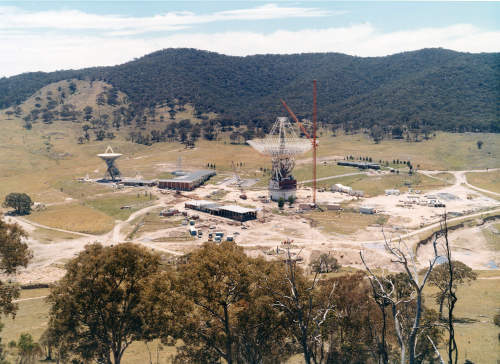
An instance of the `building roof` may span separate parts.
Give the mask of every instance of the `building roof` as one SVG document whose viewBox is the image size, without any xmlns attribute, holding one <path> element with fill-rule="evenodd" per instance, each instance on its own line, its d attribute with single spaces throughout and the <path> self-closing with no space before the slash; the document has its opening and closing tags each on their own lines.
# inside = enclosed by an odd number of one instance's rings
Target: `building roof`
<svg viewBox="0 0 500 364">
<path fill-rule="evenodd" d="M 219 208 L 220 210 L 224 210 L 237 213 L 243 213 L 241 214 L 252 212 L 257 212 L 257 210 L 243 207 L 236 205 L 224 205 Z"/>
<path fill-rule="evenodd" d="M 210 205 L 214 205 L 216 204 L 212 201 L 204 200 L 193 200 L 185 203 L 198 207 L 205 207 Z"/>
<path fill-rule="evenodd" d="M 158 181 L 160 182 L 185 182 L 190 183 L 195 182 L 203 178 L 217 174 L 212 170 L 195 170 L 197 171 L 192 171 L 184 175 L 180 176 L 170 179 L 164 179 Z"/>
</svg>

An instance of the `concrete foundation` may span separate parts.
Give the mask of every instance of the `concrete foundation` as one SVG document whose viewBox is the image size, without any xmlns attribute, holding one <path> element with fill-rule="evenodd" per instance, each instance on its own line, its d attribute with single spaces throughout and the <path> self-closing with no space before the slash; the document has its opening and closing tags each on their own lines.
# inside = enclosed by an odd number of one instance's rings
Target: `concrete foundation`
<svg viewBox="0 0 500 364">
<path fill-rule="evenodd" d="M 280 198 L 282 198 L 286 201 L 288 201 L 289 197 L 291 196 L 296 199 L 296 187 L 294 188 L 280 189 L 279 186 L 278 182 L 271 180 L 269 186 L 269 191 L 270 199 L 273 201 L 279 201 Z"/>
</svg>

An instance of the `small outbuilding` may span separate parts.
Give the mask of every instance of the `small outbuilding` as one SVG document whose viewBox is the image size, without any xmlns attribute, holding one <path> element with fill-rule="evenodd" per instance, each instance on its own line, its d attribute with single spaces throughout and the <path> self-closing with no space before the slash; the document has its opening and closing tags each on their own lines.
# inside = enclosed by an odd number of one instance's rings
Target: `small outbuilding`
<svg viewBox="0 0 500 364">
<path fill-rule="evenodd" d="M 385 195 L 400 195 L 400 190 L 398 189 L 386 189 L 385 191 Z"/>
<path fill-rule="evenodd" d="M 376 212 L 376 211 L 375 207 L 369 206 L 362 206 L 359 208 L 359 212 L 363 214 L 375 214 Z"/>
</svg>

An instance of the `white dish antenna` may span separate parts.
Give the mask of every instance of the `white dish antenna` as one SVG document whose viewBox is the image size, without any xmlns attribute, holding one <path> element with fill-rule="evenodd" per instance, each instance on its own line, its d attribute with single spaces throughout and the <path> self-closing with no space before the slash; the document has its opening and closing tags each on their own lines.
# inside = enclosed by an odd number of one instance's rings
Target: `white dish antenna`
<svg viewBox="0 0 500 364">
<path fill-rule="evenodd" d="M 294 128 L 287 117 L 278 117 L 269 134 L 265 138 L 249 140 L 247 143 L 260 153 L 274 157 L 293 157 L 296 155 L 304 153 L 310 150 L 312 146 L 309 140 L 300 138 L 296 135 Z"/>
<path fill-rule="evenodd" d="M 114 181 L 120 176 L 120 172 L 116 166 L 115 165 L 115 161 L 123 154 L 119 153 L 115 153 L 111 147 L 112 146 L 108 146 L 105 151 L 106 152 L 96 155 L 99 157 L 104 160 L 108 168 L 107 169 L 106 173 L 105 178 L 110 177 L 112 181 Z"/>
</svg>

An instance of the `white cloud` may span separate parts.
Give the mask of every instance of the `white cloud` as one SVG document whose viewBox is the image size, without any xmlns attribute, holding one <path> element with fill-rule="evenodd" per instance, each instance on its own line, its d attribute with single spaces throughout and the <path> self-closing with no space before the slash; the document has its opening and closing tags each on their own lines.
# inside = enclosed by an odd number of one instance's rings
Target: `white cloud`
<svg viewBox="0 0 500 364">
<path fill-rule="evenodd" d="M 103 31 L 108 35 L 127 35 L 145 33 L 155 31 L 174 31 L 187 28 L 192 25 L 232 20 L 246 20 L 250 21 L 275 19 L 320 17 L 330 15 L 339 15 L 346 12 L 331 12 L 314 8 L 280 6 L 273 4 L 267 4 L 252 8 L 217 12 L 209 14 L 196 14 L 192 12 L 169 12 L 146 17 L 136 17 L 111 14 L 102 15 L 88 13 L 77 10 L 57 10 L 30 12 L 11 6 L 0 7 L 0 29 L 7 30 L 21 29 L 26 31 L 34 29 L 57 30 L 98 30 Z"/>
<path fill-rule="evenodd" d="M 330 28 L 317 30 L 277 31 L 269 34 L 254 32 L 223 32 L 212 34 L 197 33 L 183 34 L 174 34 L 170 36 L 144 39 L 123 37 L 79 36 L 62 35 L 58 33 L 47 35 L 25 35 L 0 32 L 0 41 L 3 57 L 0 57 L 0 76 L 16 74 L 29 71 L 66 69 L 119 64 L 159 49 L 174 47 L 189 47 L 208 50 L 226 54 L 239 56 L 269 53 L 338 52 L 361 56 L 380 56 L 429 47 L 440 47 L 467 52 L 500 52 L 500 31 L 485 31 L 471 25 L 463 24 L 437 28 L 425 28 L 387 33 L 381 33 L 370 24 L 366 23 L 340 28 Z"/>
</svg>

